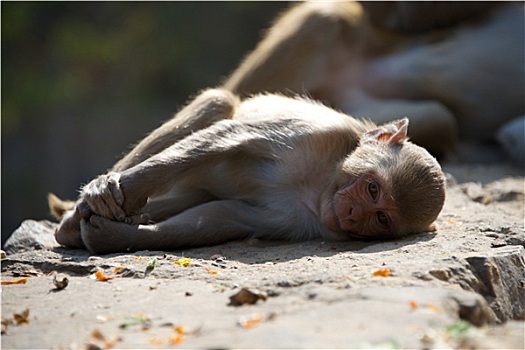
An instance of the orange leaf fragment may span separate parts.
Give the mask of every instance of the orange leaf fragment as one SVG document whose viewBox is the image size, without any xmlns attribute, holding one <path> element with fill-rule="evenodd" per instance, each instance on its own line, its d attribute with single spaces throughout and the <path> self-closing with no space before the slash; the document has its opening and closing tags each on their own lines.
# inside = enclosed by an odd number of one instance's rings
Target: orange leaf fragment
<svg viewBox="0 0 525 350">
<path fill-rule="evenodd" d="M 410 299 L 409 304 L 412 309 L 416 309 L 418 306 L 416 302 L 417 301 L 411 300 Z"/>
<path fill-rule="evenodd" d="M 184 337 L 180 334 L 176 334 L 178 335 L 171 336 L 169 339 L 170 345 L 176 345 L 180 343 L 184 340 Z"/>
<path fill-rule="evenodd" d="M 113 348 L 116 344 L 122 340 L 122 338 L 120 337 L 116 337 L 111 340 L 108 340 L 104 342 L 104 348 L 107 349 Z"/>
<path fill-rule="evenodd" d="M 19 279 L 3 281 L 1 281 L 1 285 L 6 285 L 19 284 L 23 284 L 27 283 L 27 278 L 19 278 Z"/>
<path fill-rule="evenodd" d="M 185 327 L 180 325 L 175 327 L 175 332 L 176 330 L 177 334 L 181 334 L 181 335 L 185 333 L 186 333 Z"/>
<path fill-rule="evenodd" d="M 112 280 L 116 277 L 113 276 L 110 276 L 106 275 L 101 271 L 96 271 L 94 274 L 97 280 L 100 281 L 107 281 Z"/>
<path fill-rule="evenodd" d="M 115 267 L 114 269 L 114 273 L 119 273 L 122 269 L 122 267 L 118 266 L 120 267 Z"/>
<path fill-rule="evenodd" d="M 252 328 L 263 321 L 263 317 L 262 315 L 258 315 L 252 319 L 249 319 L 243 322 L 242 325 L 243 327 L 248 328 Z"/>
<path fill-rule="evenodd" d="M 382 268 L 372 272 L 372 276 L 379 277 L 385 277 L 389 276 L 391 272 L 389 268 Z"/>
<path fill-rule="evenodd" d="M 209 274 L 214 275 L 218 274 L 218 271 L 217 270 L 213 270 L 209 268 L 206 268 L 206 270 Z"/>
</svg>

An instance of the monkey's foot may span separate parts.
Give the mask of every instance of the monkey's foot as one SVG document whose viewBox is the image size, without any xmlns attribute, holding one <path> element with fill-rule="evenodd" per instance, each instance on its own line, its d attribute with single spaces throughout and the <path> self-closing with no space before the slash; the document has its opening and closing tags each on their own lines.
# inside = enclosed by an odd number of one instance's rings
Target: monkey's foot
<svg viewBox="0 0 525 350">
<path fill-rule="evenodd" d="M 67 211 L 64 215 L 55 233 L 55 237 L 56 241 L 60 244 L 68 247 L 79 248 L 86 248 L 82 240 L 80 230 L 80 223 L 81 217 L 76 207 L 74 210 Z"/>
<path fill-rule="evenodd" d="M 80 223 L 82 241 L 90 252 L 100 254 L 115 252 L 134 251 L 134 243 L 139 234 L 139 225 L 132 225 L 121 222 L 113 221 L 97 215 L 93 215 L 88 219 L 82 219 Z"/>
</svg>

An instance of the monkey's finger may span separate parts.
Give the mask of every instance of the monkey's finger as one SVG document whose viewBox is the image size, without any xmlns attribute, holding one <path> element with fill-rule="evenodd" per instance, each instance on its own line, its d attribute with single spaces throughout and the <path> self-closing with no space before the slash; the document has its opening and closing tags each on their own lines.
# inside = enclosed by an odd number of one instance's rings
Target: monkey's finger
<svg viewBox="0 0 525 350">
<path fill-rule="evenodd" d="M 118 203 L 119 200 L 122 196 L 117 188 L 118 184 L 118 174 L 114 173 L 110 173 L 99 177 L 93 184 L 93 190 L 91 194 L 87 196 L 87 200 L 95 213 L 112 220 L 122 221 L 125 217 L 125 213 Z M 115 198 L 115 193 L 117 193 L 117 198 Z"/>
<path fill-rule="evenodd" d="M 93 215 L 89 218 L 90 219 L 85 221 L 94 227 L 99 228 L 100 228 L 101 224 L 102 224 L 103 218 L 97 215 Z"/>
<path fill-rule="evenodd" d="M 122 208 L 116 204 L 114 198 L 111 193 L 105 193 L 103 197 L 101 198 L 104 203 L 105 210 L 104 208 L 105 215 L 102 216 L 109 218 L 108 219 L 119 221 L 124 221 L 126 215 Z"/>
<path fill-rule="evenodd" d="M 135 225 L 145 224 L 149 223 L 150 219 L 150 218 L 149 214 L 142 213 L 137 215 L 131 216 L 125 218 L 124 221 L 126 224 Z"/>
<path fill-rule="evenodd" d="M 100 210 L 100 214 L 103 216 L 113 220 L 123 221 L 126 215 L 121 207 L 124 199 L 123 195 L 120 189 L 119 182 L 120 174 L 115 172 L 111 172 L 102 176 L 101 176 L 97 182 L 97 191 L 102 200 L 103 201 L 96 204 Z"/>
<path fill-rule="evenodd" d="M 108 175 L 108 187 L 111 192 L 116 204 L 121 208 L 124 202 L 124 196 L 120 187 L 120 174 L 115 172 L 110 172 Z"/>
<path fill-rule="evenodd" d="M 111 205 L 112 200 L 108 197 L 112 197 L 110 192 L 107 188 L 107 175 L 102 175 L 97 178 L 93 180 L 85 186 L 82 190 L 82 202 L 85 202 L 90 208 L 93 213 L 107 217 L 113 218 L 113 216 L 110 209 L 107 207 Z"/>
<path fill-rule="evenodd" d="M 86 195 L 84 198 L 87 203 L 93 212 L 98 215 L 105 217 L 109 219 L 114 219 L 114 217 L 111 208 L 110 210 L 112 199 L 111 195 L 108 195 L 105 191 L 94 195 Z"/>
</svg>

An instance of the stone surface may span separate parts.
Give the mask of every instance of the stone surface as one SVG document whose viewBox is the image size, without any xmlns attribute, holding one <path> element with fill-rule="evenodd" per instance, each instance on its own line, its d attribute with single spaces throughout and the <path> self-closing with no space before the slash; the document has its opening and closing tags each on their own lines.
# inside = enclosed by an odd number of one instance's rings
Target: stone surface
<svg viewBox="0 0 525 350">
<path fill-rule="evenodd" d="M 66 249 L 52 245 L 44 249 L 9 251 L 2 261 L 2 281 L 27 278 L 26 284 L 2 285 L 2 317 L 7 325 L 6 333 L 2 335 L 2 347 L 8 349 L 37 348 L 84 349 L 90 344 L 105 348 L 273 348 L 462 348 L 524 349 L 524 300 L 523 177 L 502 178 L 494 182 L 481 183 L 476 190 L 495 198 L 506 193 L 515 193 L 504 200 L 479 201 L 464 190 L 466 183 L 454 173 L 460 185 L 448 188 L 446 205 L 438 220 L 438 231 L 387 242 L 332 242 L 318 240 L 298 243 L 243 241 L 214 246 L 169 252 L 142 251 L 131 254 L 92 256 L 87 251 Z M 266 296 L 252 305 L 230 306 L 230 297 L 243 288 L 259 291 Z M 41 235 L 52 232 L 47 224 L 23 224 L 19 230 Z M 58 291 L 53 283 L 54 272 L 69 278 L 69 285 Z M 29 309 L 28 324 L 15 326 L 13 315 L 22 313 Z M 96 270 L 114 279 L 104 282 L 90 278 Z M 192 259 L 188 267 L 176 264 L 182 257 Z M 157 257 L 155 269 L 147 269 L 148 262 Z M 377 270 L 383 270 L 383 276 L 374 276 Z"/>
<path fill-rule="evenodd" d="M 40 221 L 30 220 L 25 220 L 17 230 L 15 230 L 6 242 L 3 249 L 8 253 L 14 253 L 24 251 L 39 249 L 48 249 L 60 246 L 59 245 L 54 238 L 54 233 L 58 224 L 45 220 Z"/>
</svg>

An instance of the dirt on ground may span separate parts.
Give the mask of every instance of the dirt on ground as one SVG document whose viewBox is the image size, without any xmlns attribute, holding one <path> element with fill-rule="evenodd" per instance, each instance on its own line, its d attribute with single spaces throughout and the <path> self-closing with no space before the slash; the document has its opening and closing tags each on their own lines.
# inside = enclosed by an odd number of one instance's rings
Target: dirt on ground
<svg viewBox="0 0 525 350">
<path fill-rule="evenodd" d="M 86 251 L 60 248 L 53 238 L 55 224 L 44 221 L 25 221 L 5 249 L 7 256 L 2 259 L 2 349 L 208 348 L 383 348 L 398 349 L 463 348 L 524 349 L 525 282 L 524 179 L 522 170 L 504 165 L 455 165 L 443 167 L 451 176 L 445 207 L 437 222 L 438 231 L 387 242 L 336 242 L 317 240 L 300 243 L 249 241 L 232 242 L 222 245 L 168 252 L 142 251 L 131 254 L 91 255 Z"/>
</svg>

